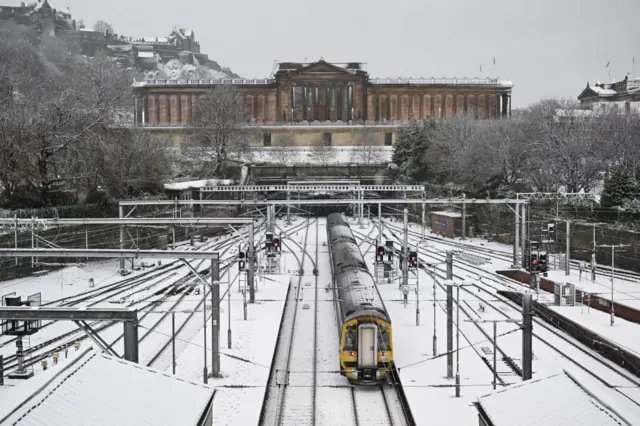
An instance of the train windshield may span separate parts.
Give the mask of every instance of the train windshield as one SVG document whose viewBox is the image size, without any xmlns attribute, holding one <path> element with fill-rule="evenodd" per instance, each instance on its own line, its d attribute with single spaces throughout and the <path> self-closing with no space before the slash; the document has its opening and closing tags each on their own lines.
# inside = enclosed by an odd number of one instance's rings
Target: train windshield
<svg viewBox="0 0 640 426">
<path fill-rule="evenodd" d="M 346 333 L 345 336 L 345 345 L 344 350 L 348 351 L 352 351 L 357 349 L 357 332 L 355 328 L 348 328 Z"/>
<path fill-rule="evenodd" d="M 380 328 L 378 336 L 378 350 L 381 351 L 389 351 L 390 349 L 390 335 L 388 331 L 388 328 L 384 326 Z"/>
</svg>

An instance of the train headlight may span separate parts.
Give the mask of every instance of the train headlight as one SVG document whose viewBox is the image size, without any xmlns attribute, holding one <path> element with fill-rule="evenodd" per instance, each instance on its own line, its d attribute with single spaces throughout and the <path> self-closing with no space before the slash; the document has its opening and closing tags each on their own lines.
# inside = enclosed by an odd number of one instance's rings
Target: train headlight
<svg viewBox="0 0 640 426">
<path fill-rule="evenodd" d="M 356 356 L 356 352 L 355 351 L 351 351 L 350 354 L 351 357 Z"/>
</svg>

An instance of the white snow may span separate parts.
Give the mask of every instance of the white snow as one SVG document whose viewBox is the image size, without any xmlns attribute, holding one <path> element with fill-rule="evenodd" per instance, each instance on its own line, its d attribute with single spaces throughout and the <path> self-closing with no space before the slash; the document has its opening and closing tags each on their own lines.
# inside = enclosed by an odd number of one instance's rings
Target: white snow
<svg viewBox="0 0 640 426">
<path fill-rule="evenodd" d="M 146 367 L 103 354 L 91 351 L 67 369 L 60 370 L 45 387 L 39 390 L 27 403 L 11 413 L 4 421 L 30 425 L 50 425 L 113 424 L 196 425 L 204 412 L 214 391 L 209 387 L 179 379 L 166 374 L 161 374 Z M 3 410 L 9 410 L 13 407 L 3 403 Z M 96 415 L 100 416 L 98 421 Z"/>
<path fill-rule="evenodd" d="M 454 218 L 462 218 L 462 214 L 458 212 L 448 211 L 430 211 L 429 214 L 447 217 Z"/>
<path fill-rule="evenodd" d="M 210 79 L 212 80 L 230 78 L 226 73 L 214 70 L 202 65 L 183 64 L 177 59 L 173 59 L 164 64 L 159 63 L 158 66 L 159 75 L 154 77 L 168 80 L 191 79 Z M 149 79 L 149 75 L 147 75 L 146 79 Z"/>
<path fill-rule="evenodd" d="M 164 188 L 168 190 L 183 190 L 191 188 L 201 188 L 209 186 L 228 185 L 232 185 L 236 182 L 234 180 L 226 179 L 207 179 L 203 180 L 195 180 L 189 181 L 168 183 L 164 185 Z"/>
<path fill-rule="evenodd" d="M 248 161 L 252 161 L 262 163 L 272 163 L 286 165 L 313 164 L 384 164 L 390 162 L 393 152 L 393 148 L 384 146 L 366 147 L 355 146 L 325 147 L 320 148 L 308 147 L 279 147 L 253 147 L 245 158 Z"/>
<path fill-rule="evenodd" d="M 528 381 L 478 398 L 479 403 L 485 411 L 494 426 L 505 426 L 522 425 L 537 426 L 578 424 L 582 426 L 589 426 L 624 425 L 623 420 L 600 401 L 591 395 L 577 382 L 565 372 L 548 377 Z"/>
</svg>

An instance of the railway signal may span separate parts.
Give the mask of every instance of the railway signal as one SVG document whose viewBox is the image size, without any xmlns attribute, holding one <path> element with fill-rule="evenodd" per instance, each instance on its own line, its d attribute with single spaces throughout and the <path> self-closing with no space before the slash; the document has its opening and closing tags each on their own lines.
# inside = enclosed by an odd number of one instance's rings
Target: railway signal
<svg viewBox="0 0 640 426">
<path fill-rule="evenodd" d="M 265 234 L 266 240 L 266 242 L 265 247 L 266 251 L 272 251 L 273 245 L 273 234 L 272 232 L 268 232 Z"/>
<path fill-rule="evenodd" d="M 378 262 L 382 262 L 384 261 L 385 251 L 385 247 L 383 246 L 379 246 L 377 250 L 377 258 Z"/>
<path fill-rule="evenodd" d="M 410 251 L 409 254 L 409 268 L 412 269 L 416 269 L 418 266 L 418 261 L 417 252 L 415 251 Z"/>
<path fill-rule="evenodd" d="M 274 238 L 272 242 L 272 246 L 274 250 L 274 251 L 278 252 L 281 251 L 280 243 L 280 239 L 278 238 Z"/>
<path fill-rule="evenodd" d="M 246 257 L 244 252 L 240 251 L 238 255 L 238 259 L 239 269 L 240 271 L 244 271 L 246 266 L 245 261 Z"/>
<path fill-rule="evenodd" d="M 549 223 L 547 226 L 548 237 L 550 241 L 555 241 L 555 224 L 553 223 Z"/>
</svg>

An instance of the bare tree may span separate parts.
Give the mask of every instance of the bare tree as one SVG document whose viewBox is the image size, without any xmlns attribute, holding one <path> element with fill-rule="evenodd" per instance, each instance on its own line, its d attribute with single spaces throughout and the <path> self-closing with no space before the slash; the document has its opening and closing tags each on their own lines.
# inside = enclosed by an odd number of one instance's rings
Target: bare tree
<svg viewBox="0 0 640 426">
<path fill-rule="evenodd" d="M 376 164 L 381 162 L 384 158 L 381 145 L 377 144 L 376 136 L 381 134 L 372 127 L 363 127 L 363 129 L 353 130 L 353 136 L 355 140 L 355 146 L 351 157 L 352 161 L 362 164 Z"/>
<path fill-rule="evenodd" d="M 278 143 L 270 148 L 268 152 L 269 159 L 274 163 L 280 165 L 286 165 L 295 161 L 298 157 L 298 153 L 295 147 L 295 143 L 293 135 L 289 133 L 279 135 Z"/>
<path fill-rule="evenodd" d="M 335 161 L 337 154 L 335 149 L 331 145 L 327 145 L 322 139 L 318 139 L 312 142 L 311 149 L 309 153 L 309 157 L 312 161 L 320 164 L 325 166 L 330 164 Z"/>
<path fill-rule="evenodd" d="M 256 129 L 247 125 L 245 100 L 236 89 L 228 85 L 220 85 L 211 90 L 199 99 L 193 111 L 193 119 L 189 127 L 187 135 L 189 144 L 203 162 L 203 175 L 208 176 L 217 176 L 225 173 L 226 168 L 232 163 L 232 158 L 246 152 L 249 146 L 249 142 L 256 134 Z"/>
<path fill-rule="evenodd" d="M 112 26 L 108 23 L 104 21 L 100 20 L 99 20 L 94 24 L 93 29 L 93 31 L 99 32 L 103 32 L 108 31 L 109 33 L 114 34 L 114 30 Z"/>
</svg>

